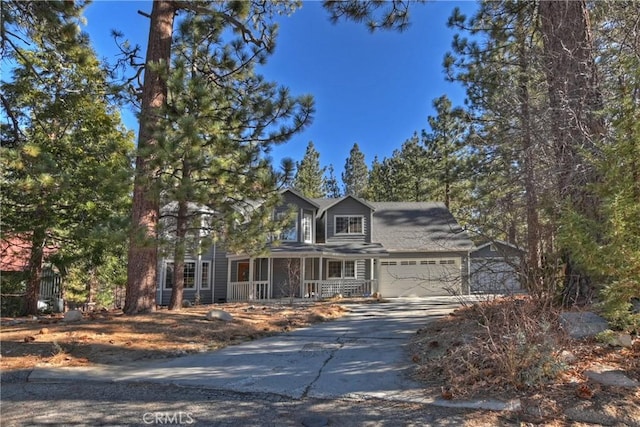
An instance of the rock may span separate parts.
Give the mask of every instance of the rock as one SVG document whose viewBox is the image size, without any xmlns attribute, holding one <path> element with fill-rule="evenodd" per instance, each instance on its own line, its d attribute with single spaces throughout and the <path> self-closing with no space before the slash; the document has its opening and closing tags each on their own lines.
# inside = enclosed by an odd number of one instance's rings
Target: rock
<svg viewBox="0 0 640 427">
<path fill-rule="evenodd" d="M 609 343 L 609 345 L 616 347 L 622 347 L 629 348 L 633 346 L 633 342 L 632 338 L 630 334 L 622 333 L 616 333 L 611 339 Z"/>
<path fill-rule="evenodd" d="M 628 388 L 635 388 L 640 387 L 640 382 L 626 376 L 624 372 L 610 367 L 600 365 L 596 365 L 585 371 L 585 375 L 591 380 L 597 383 L 604 385 Z"/>
<path fill-rule="evenodd" d="M 68 311 L 64 314 L 64 318 L 61 320 L 64 322 L 78 322 L 83 319 L 82 318 L 82 312 L 79 310 L 70 310 L 72 311 Z"/>
<path fill-rule="evenodd" d="M 48 328 L 42 328 L 39 332 L 39 334 L 44 335 L 49 334 L 49 332 L 50 332 Z"/>
<path fill-rule="evenodd" d="M 575 355 L 570 351 L 566 350 L 564 350 L 560 353 L 559 358 L 559 360 L 564 363 L 571 364 L 573 364 L 577 359 Z"/>
<path fill-rule="evenodd" d="M 229 313 L 222 310 L 213 309 L 206 313 L 206 319 L 210 321 L 217 320 L 226 321 L 224 322 L 229 322 L 233 320 L 233 316 Z"/>
<path fill-rule="evenodd" d="M 186 308 L 192 307 L 193 304 L 188 300 L 183 300 L 182 305 L 185 309 Z"/>
<path fill-rule="evenodd" d="M 594 336 L 608 329 L 608 324 L 606 320 L 600 316 L 592 312 L 565 312 L 560 315 L 560 323 L 563 328 L 571 338 L 578 339 L 590 337 Z"/>
</svg>

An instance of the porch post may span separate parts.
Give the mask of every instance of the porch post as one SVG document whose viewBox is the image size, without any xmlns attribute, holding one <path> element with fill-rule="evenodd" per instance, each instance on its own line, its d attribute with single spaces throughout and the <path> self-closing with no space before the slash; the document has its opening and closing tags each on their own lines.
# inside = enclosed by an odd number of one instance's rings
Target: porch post
<svg viewBox="0 0 640 427">
<path fill-rule="evenodd" d="M 257 299 L 256 290 L 254 282 L 254 260 L 256 260 L 252 257 L 249 257 L 249 275 L 248 279 L 250 288 L 252 291 L 249 295 L 249 299 L 253 299 Z M 253 294 L 253 298 L 252 297 Z"/>
<path fill-rule="evenodd" d="M 375 274 L 376 284 L 376 288 L 375 292 L 379 292 L 380 288 L 381 272 L 381 266 L 380 259 L 378 258 L 376 259 L 375 260 Z"/>
<path fill-rule="evenodd" d="M 273 270 L 272 265 L 273 267 L 273 257 L 272 259 L 271 256 L 268 259 L 267 267 L 268 267 L 267 275 L 268 283 L 268 299 L 274 298 L 273 297 Z"/>
<path fill-rule="evenodd" d="M 233 298 L 233 292 L 231 282 L 231 272 L 232 262 L 230 258 L 227 258 L 228 265 L 227 268 L 227 295 L 226 297 L 227 301 L 232 300 Z"/>
<path fill-rule="evenodd" d="M 305 291 L 304 287 L 306 260 L 303 256 L 300 259 L 300 281 L 299 285 L 300 297 L 304 298 L 305 294 L 304 291 Z"/>
<path fill-rule="evenodd" d="M 315 298 L 319 300 L 322 296 L 322 290 L 323 284 L 322 286 L 323 274 L 323 259 L 322 254 L 319 259 L 319 273 L 318 280 L 315 291 Z"/>
</svg>

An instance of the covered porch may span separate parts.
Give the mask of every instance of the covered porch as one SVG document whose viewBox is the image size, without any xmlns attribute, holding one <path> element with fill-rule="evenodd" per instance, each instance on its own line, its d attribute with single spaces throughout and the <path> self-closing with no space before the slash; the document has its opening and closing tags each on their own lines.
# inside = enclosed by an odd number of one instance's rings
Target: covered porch
<svg viewBox="0 0 640 427">
<path fill-rule="evenodd" d="M 252 257 L 245 255 L 228 255 L 227 301 L 244 301 L 295 298 L 322 299 L 338 295 L 347 296 L 367 296 L 377 291 L 377 279 L 379 275 L 380 258 L 388 255 L 381 245 L 360 243 L 335 245 L 283 245 L 272 249 L 268 255 L 263 257 Z"/>
</svg>

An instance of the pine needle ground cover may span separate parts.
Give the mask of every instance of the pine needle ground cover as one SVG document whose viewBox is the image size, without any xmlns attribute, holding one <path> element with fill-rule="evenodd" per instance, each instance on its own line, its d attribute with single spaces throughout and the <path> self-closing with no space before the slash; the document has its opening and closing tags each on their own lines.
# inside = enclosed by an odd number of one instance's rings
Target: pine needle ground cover
<svg viewBox="0 0 640 427">
<path fill-rule="evenodd" d="M 80 322 L 64 323 L 61 315 L 15 319 L 3 318 L 0 332 L 1 350 L 0 367 L 3 371 L 32 368 L 37 364 L 48 364 L 54 366 L 80 366 L 94 364 L 117 364 L 143 360 L 175 357 L 187 354 L 214 350 L 340 317 L 348 311 L 344 306 L 330 302 L 290 305 L 282 304 L 257 304 L 235 303 L 196 306 L 177 311 L 161 309 L 151 314 L 127 316 L 120 310 L 88 312 Z M 231 322 L 205 320 L 205 315 L 211 309 L 223 310 L 234 316 Z"/>
<path fill-rule="evenodd" d="M 521 399 L 522 411 L 509 414 L 493 415 L 490 424 L 515 420 L 545 425 L 564 425 L 564 412 L 567 408 L 584 407 L 593 412 L 615 416 L 622 414 L 640 421 L 640 390 L 602 385 L 590 381 L 585 372 L 597 366 L 606 366 L 636 380 L 640 380 L 640 339 L 636 338 L 632 347 L 613 347 L 595 338 L 576 340 L 567 336 L 560 326 L 558 318 L 560 311 L 551 306 L 542 304 L 529 297 L 509 298 L 497 298 L 461 307 L 440 320 L 428 324 L 418 331 L 411 344 L 412 359 L 415 364 L 415 378 L 425 384 L 425 392 L 453 401 L 458 400 L 495 398 L 504 400 Z"/>
</svg>

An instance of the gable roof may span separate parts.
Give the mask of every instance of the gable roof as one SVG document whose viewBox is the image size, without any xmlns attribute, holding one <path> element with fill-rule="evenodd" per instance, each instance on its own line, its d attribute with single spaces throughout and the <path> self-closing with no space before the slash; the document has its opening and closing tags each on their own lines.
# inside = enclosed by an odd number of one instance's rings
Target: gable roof
<svg viewBox="0 0 640 427">
<path fill-rule="evenodd" d="M 313 206 L 317 208 L 319 208 L 320 207 L 318 203 L 317 204 L 317 199 L 308 198 L 301 193 L 294 189 L 291 188 L 287 188 L 280 191 L 280 194 L 285 194 L 283 193 L 289 192 L 301 199 L 307 202 Z"/>
<path fill-rule="evenodd" d="M 372 210 L 375 210 L 375 207 L 368 202 L 352 195 L 346 195 L 339 198 L 321 198 L 311 199 L 319 205 L 318 216 L 322 215 L 325 211 L 349 198 L 350 198 L 367 207 Z"/>
<path fill-rule="evenodd" d="M 453 251 L 467 251 L 475 247 L 466 231 L 462 229 L 444 203 L 438 202 L 370 202 L 375 209 L 373 217 L 372 241 L 380 243 L 391 252 L 430 252 Z"/>
<path fill-rule="evenodd" d="M 475 258 L 483 257 L 489 258 L 522 257 L 526 252 L 526 250 L 514 244 L 500 240 L 493 240 L 478 246 L 471 252 L 471 256 Z"/>
</svg>

